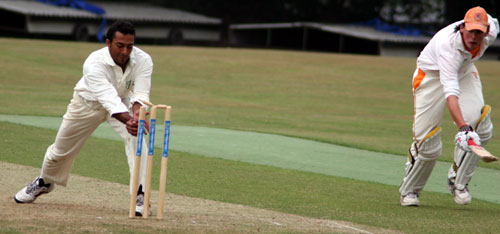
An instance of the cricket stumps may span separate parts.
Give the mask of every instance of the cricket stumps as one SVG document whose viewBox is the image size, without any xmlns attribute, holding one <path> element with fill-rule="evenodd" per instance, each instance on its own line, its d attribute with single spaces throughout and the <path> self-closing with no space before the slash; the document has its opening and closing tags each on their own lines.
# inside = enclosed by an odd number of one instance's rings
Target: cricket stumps
<svg viewBox="0 0 500 234">
<path fill-rule="evenodd" d="M 144 187 L 145 188 L 144 195 L 144 203 L 143 218 L 148 218 L 150 210 L 151 185 L 154 149 L 154 145 L 156 130 L 157 113 L 158 109 L 165 109 L 164 120 L 164 125 L 165 129 L 164 133 L 162 157 L 161 162 L 161 172 L 160 170 L 157 216 L 158 219 L 162 219 L 163 216 L 165 193 L 167 169 L 168 155 L 170 132 L 171 107 L 166 105 L 151 105 L 151 112 L 148 150 L 148 154 L 146 172 L 146 179 Z M 135 211 L 137 196 L 136 192 L 138 189 L 139 174 L 142 150 L 142 142 L 144 135 L 144 129 L 146 117 L 146 107 L 142 106 L 140 110 L 139 119 L 139 126 L 137 144 L 137 151 L 134 163 L 132 182 L 132 193 L 130 201 L 129 218 L 135 218 Z"/>
</svg>

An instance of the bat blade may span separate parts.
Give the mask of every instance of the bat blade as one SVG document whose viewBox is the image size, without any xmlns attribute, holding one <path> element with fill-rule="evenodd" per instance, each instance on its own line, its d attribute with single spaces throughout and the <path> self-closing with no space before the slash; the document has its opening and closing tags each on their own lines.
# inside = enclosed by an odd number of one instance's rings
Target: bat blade
<svg viewBox="0 0 500 234">
<path fill-rule="evenodd" d="M 497 161 L 498 159 L 497 157 L 493 155 L 489 152 L 483 147 L 476 144 L 471 140 L 468 141 L 469 145 L 469 148 L 478 156 L 485 162 L 490 162 Z"/>
</svg>

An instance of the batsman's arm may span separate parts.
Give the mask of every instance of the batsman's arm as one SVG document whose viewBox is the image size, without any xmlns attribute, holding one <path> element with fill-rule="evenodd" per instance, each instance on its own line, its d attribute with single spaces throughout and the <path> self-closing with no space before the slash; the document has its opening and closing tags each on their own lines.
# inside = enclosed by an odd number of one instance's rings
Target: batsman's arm
<svg viewBox="0 0 500 234">
<path fill-rule="evenodd" d="M 459 105 L 458 98 L 458 97 L 454 95 L 449 95 L 446 100 L 448 108 L 453 119 L 455 123 L 459 129 L 467 125 L 462 114 L 462 112 Z"/>
</svg>

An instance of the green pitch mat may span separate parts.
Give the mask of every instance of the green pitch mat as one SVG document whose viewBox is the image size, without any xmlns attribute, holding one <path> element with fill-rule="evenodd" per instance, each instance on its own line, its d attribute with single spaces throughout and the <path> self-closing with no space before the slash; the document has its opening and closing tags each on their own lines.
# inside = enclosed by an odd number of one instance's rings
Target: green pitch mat
<svg viewBox="0 0 500 234">
<path fill-rule="evenodd" d="M 251 163 L 266 165 L 354 179 L 392 185 L 400 185 L 404 170 L 405 158 L 400 156 L 363 150 L 297 138 L 268 134 L 202 127 L 181 126 L 173 125 L 171 129 L 171 136 L 170 149 L 201 155 Z M 500 171 L 478 167 L 470 185 L 472 195 L 476 198 L 500 204 L 500 198 L 497 193 L 500 189 Z M 51 129 L 58 129 L 62 118 L 30 116 L 0 115 L 0 120 L 20 124 Z M 424 190 L 444 193 L 448 193 L 446 183 L 447 172 L 450 163 L 438 162 L 430 179 Z M 116 140 L 121 139 L 108 124 L 102 124 L 93 135 L 95 137 Z M 163 126 L 158 124 L 156 141 L 159 148 L 163 135 Z"/>
</svg>

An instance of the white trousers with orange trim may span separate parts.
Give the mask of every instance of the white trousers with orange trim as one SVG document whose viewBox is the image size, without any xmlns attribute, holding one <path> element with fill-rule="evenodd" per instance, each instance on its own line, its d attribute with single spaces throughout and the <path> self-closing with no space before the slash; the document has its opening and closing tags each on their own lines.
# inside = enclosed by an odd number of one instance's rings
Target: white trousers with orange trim
<svg viewBox="0 0 500 234">
<path fill-rule="evenodd" d="M 437 160 L 441 154 L 441 146 L 442 148 L 440 133 L 433 137 L 429 134 L 439 128 L 442 122 L 443 115 L 446 108 L 446 100 L 440 80 L 438 71 L 423 71 L 417 68 L 414 74 L 413 79 L 414 106 L 413 139 L 412 147 L 419 146 L 426 149 L 425 152 L 419 152 L 419 149 L 414 150 L 416 154 L 410 157 L 408 161 L 406 174 L 400 189 L 400 194 L 405 195 L 411 193 L 419 194 L 427 181 Z M 473 64 L 469 69 L 459 74 L 458 80 L 461 91 L 459 102 L 462 113 L 465 120 L 470 125 L 475 126 L 481 116 L 481 110 L 484 105 L 484 101 L 482 91 L 482 87 L 478 71 Z M 455 155 L 455 161 L 459 161 L 463 155 Z"/>
<path fill-rule="evenodd" d="M 130 175 L 132 174 L 133 167 L 136 150 L 137 138 L 129 134 L 125 125 L 114 118 L 110 117 L 109 113 L 97 102 L 89 101 L 84 100 L 75 92 L 64 116 L 56 137 L 54 143 L 47 148 L 41 172 L 41 176 L 46 182 L 66 186 L 76 157 L 81 150 L 84 144 L 98 126 L 106 120 L 121 137 L 124 141 L 125 147 L 125 152 L 127 157 Z M 147 151 L 147 142 L 143 141 L 140 176 L 140 183 L 144 185 L 146 167 Z M 100 156 L 107 157 L 105 154 Z M 112 164 L 107 166 L 114 167 Z"/>
</svg>

